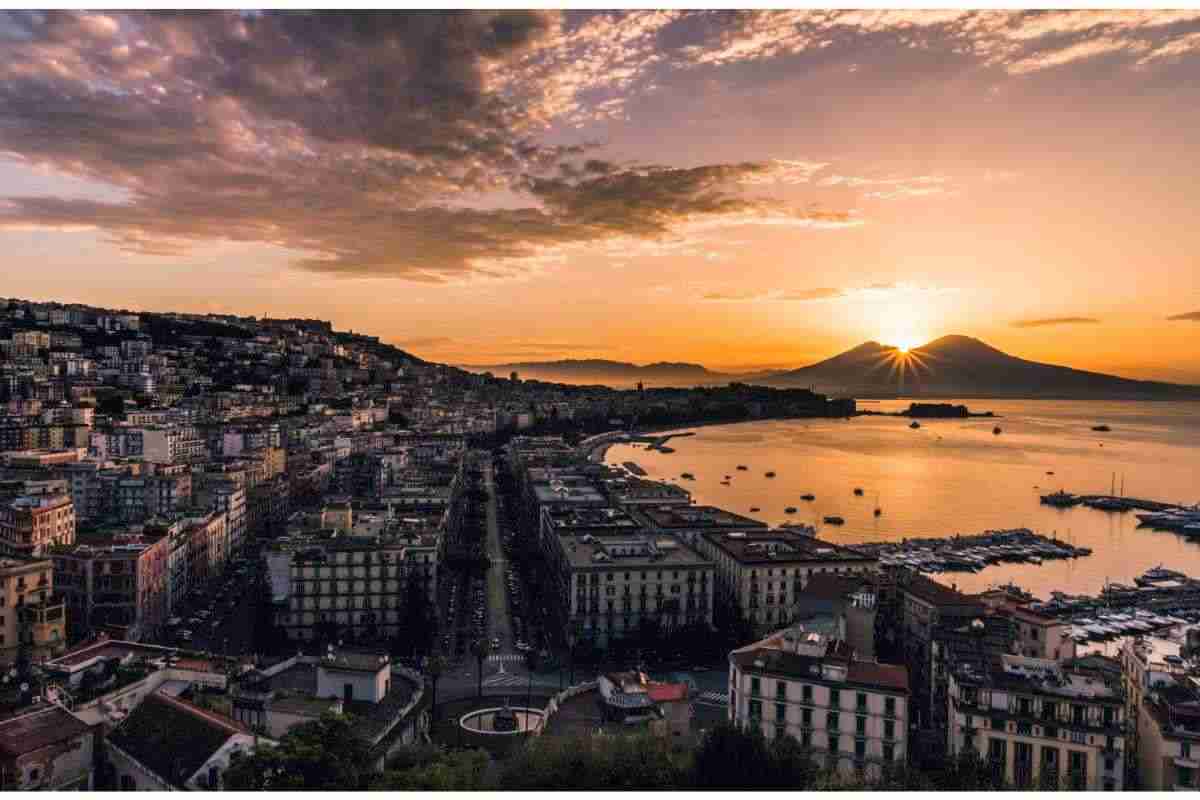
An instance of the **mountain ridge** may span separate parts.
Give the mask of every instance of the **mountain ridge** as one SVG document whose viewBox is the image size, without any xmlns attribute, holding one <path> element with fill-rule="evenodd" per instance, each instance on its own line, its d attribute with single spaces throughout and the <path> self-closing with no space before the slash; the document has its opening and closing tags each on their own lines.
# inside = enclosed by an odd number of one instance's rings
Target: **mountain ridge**
<svg viewBox="0 0 1200 800">
<path fill-rule="evenodd" d="M 854 396 L 903 395 L 938 397 L 1011 397 L 1105 399 L 1200 399 L 1200 386 L 1131 378 L 1024 359 L 1007 353 L 975 337 L 950 333 L 907 351 L 872 339 L 825 359 L 796 369 L 735 373 L 719 372 L 693 362 L 654 361 L 646 364 L 604 359 L 562 359 L 551 361 L 529 361 L 490 365 L 457 365 L 467 371 L 505 373 L 516 371 L 520 377 L 555 382 L 609 385 L 616 387 L 651 381 L 657 389 L 665 386 L 688 387 L 736 382 L 750 382 L 773 387 L 810 387 L 828 394 L 845 394 Z"/>
</svg>

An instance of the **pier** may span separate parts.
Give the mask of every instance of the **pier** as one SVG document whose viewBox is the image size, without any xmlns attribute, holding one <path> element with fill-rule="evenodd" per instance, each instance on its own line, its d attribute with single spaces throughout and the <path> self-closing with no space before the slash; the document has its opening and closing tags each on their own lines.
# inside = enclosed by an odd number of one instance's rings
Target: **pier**
<svg viewBox="0 0 1200 800">
<path fill-rule="evenodd" d="M 1002 562 L 1040 564 L 1044 561 L 1082 557 L 1092 554 L 1091 549 L 1070 544 L 1023 528 L 997 531 L 986 531 L 980 534 L 943 537 L 905 539 L 900 542 L 877 542 L 855 545 L 854 549 L 876 556 L 882 566 L 904 567 L 922 572 L 977 572 L 990 565 Z"/>
<path fill-rule="evenodd" d="M 1072 507 L 1078 505 L 1084 505 L 1098 510 L 1121 511 L 1137 510 L 1155 512 L 1185 509 L 1182 505 L 1153 500 L 1113 495 L 1076 495 L 1062 491 L 1040 497 L 1042 504 L 1060 507 Z"/>
</svg>

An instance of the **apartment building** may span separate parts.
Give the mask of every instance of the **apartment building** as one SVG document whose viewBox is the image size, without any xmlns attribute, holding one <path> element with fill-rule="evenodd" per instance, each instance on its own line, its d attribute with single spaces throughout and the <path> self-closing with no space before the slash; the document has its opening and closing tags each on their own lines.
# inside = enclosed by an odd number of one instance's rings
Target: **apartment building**
<svg viewBox="0 0 1200 800">
<path fill-rule="evenodd" d="M 156 633 L 170 615 L 170 537 L 161 533 L 119 533 L 87 543 L 55 548 L 50 553 L 54 568 L 55 584 L 67 604 L 70 640 L 76 641 L 100 630 L 122 640 L 139 641 Z"/>
<path fill-rule="evenodd" d="M 1176 633 L 1125 639 L 1120 657 L 1127 699 L 1127 713 L 1130 724 L 1131 750 L 1136 753 L 1137 788 L 1159 791 L 1200 790 L 1200 627 L 1190 627 Z"/>
<path fill-rule="evenodd" d="M 437 537 L 431 534 L 413 535 L 345 536 L 330 530 L 301 537 L 289 537 L 273 542 L 266 556 L 277 608 L 277 622 L 289 638 L 303 641 L 321 637 L 331 630 L 347 636 L 393 637 L 402 633 L 406 607 L 414 591 L 422 591 L 431 607 L 436 600 L 437 564 Z"/>
<path fill-rule="evenodd" d="M 1121 791 L 1124 787 L 1125 751 L 1125 694 L 1119 680 L 1104 672 L 1053 660 L 1005 654 L 996 656 L 981 667 L 960 662 L 950 671 L 948 691 L 949 751 L 952 758 L 970 752 L 984 758 L 1006 782 L 1021 788 Z"/>
<path fill-rule="evenodd" d="M 74 508 L 69 493 L 22 496 L 0 505 L 0 545 L 6 553 L 34 556 L 39 556 L 51 545 L 69 544 L 75 540 L 76 524 Z"/>
<path fill-rule="evenodd" d="M 631 513 L 649 528 L 657 532 L 671 534 L 696 547 L 702 547 L 700 540 L 705 534 L 766 531 L 768 527 L 765 523 L 713 506 L 669 504 L 638 504 L 630 508 Z"/>
<path fill-rule="evenodd" d="M 695 538 L 697 550 L 715 564 L 718 593 L 717 601 L 736 611 L 760 633 L 785 625 L 795 618 L 801 595 L 809 579 L 815 575 L 834 575 L 851 576 L 872 574 L 878 567 L 877 558 L 787 529 L 770 530 L 763 528 L 722 533 L 706 532 Z"/>
<path fill-rule="evenodd" d="M 742 727 L 757 726 L 768 739 L 792 735 L 824 765 L 846 778 L 878 779 L 885 769 L 906 763 L 909 695 L 906 667 L 858 659 L 852 648 L 842 640 L 796 626 L 732 652 L 729 657 L 729 719 Z"/>
<path fill-rule="evenodd" d="M 66 644 L 66 611 L 62 598 L 55 593 L 53 565 L 49 559 L 17 556 L 0 556 L 0 665 L 7 667 L 17 661 L 23 652 L 31 662 L 41 662 L 62 652 Z"/>
<path fill-rule="evenodd" d="M 673 536 L 649 532 L 625 511 L 616 508 L 542 509 L 541 539 L 550 572 L 556 614 L 564 635 L 590 640 L 599 647 L 606 647 L 615 639 L 633 634 L 644 622 L 668 629 L 685 625 L 712 625 L 714 581 L 713 564 Z"/>
</svg>

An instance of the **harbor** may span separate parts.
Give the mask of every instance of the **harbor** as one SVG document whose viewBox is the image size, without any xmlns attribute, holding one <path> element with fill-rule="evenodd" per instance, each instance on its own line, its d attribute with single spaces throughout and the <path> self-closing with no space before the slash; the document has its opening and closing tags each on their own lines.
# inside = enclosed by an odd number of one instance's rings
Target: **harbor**
<svg viewBox="0 0 1200 800">
<path fill-rule="evenodd" d="M 897 542 L 876 542 L 854 545 L 855 549 L 876 556 L 883 567 L 904 567 L 924 573 L 959 572 L 977 572 L 991 565 L 1001 563 L 1024 563 L 1039 565 L 1045 561 L 1077 558 L 1091 555 L 1091 548 L 1074 546 L 1055 538 L 1036 533 L 1026 528 L 982 532 L 981 534 L 930 538 L 907 538 Z"/>
<path fill-rule="evenodd" d="M 1053 591 L 1049 600 L 1030 603 L 1030 608 L 1071 625 L 1068 636 L 1078 643 L 1103 642 L 1121 637 L 1143 635 L 1177 625 L 1200 622 L 1200 581 L 1180 572 L 1158 566 L 1135 578 L 1133 587 L 1111 582 L 1097 595 L 1072 595 L 1059 591 Z"/>
</svg>

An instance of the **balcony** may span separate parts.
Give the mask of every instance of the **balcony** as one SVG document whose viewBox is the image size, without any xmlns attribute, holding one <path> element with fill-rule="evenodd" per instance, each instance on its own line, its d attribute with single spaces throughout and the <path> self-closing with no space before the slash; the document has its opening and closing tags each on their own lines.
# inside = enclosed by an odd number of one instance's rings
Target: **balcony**
<svg viewBox="0 0 1200 800">
<path fill-rule="evenodd" d="M 1173 763 L 1178 767 L 1186 768 L 1187 769 L 1200 770 L 1200 759 L 1189 757 L 1178 756 L 1173 759 Z"/>
</svg>

